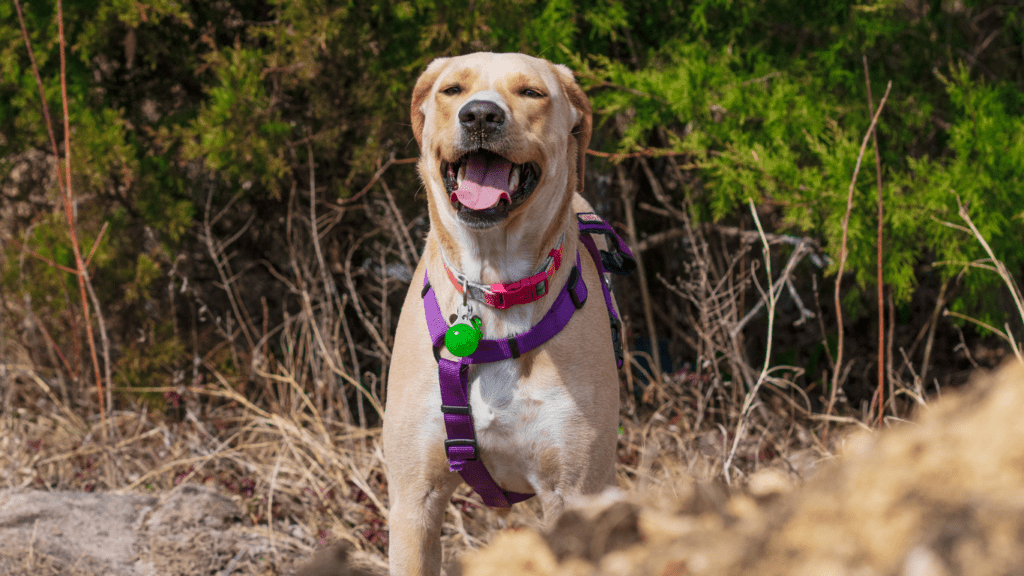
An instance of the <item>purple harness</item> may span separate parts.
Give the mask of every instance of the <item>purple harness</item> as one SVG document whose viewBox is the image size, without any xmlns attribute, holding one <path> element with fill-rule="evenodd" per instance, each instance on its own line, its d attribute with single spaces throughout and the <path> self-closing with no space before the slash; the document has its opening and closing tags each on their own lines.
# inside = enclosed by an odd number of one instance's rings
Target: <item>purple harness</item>
<svg viewBox="0 0 1024 576">
<path fill-rule="evenodd" d="M 426 319 L 439 369 L 440 392 L 447 437 L 445 448 L 450 470 L 458 473 L 482 498 L 486 505 L 505 509 L 534 495 L 504 491 L 494 480 L 480 459 L 469 405 L 468 384 L 469 365 L 487 363 L 516 358 L 542 345 L 560 332 L 569 322 L 576 310 L 582 308 L 589 293 L 582 276 L 579 252 L 565 286 L 542 320 L 525 333 L 498 340 L 481 340 L 475 352 L 456 361 L 440 358 L 440 352 L 448 327 L 426 273 L 422 292 Z M 595 213 L 577 213 L 581 241 L 586 247 L 597 267 L 611 326 L 617 367 L 622 367 L 622 359 L 619 322 L 604 275 L 606 269 L 619 274 L 628 274 L 636 265 L 633 255 L 611 227 Z M 606 234 L 612 251 L 599 251 L 592 237 L 594 233 Z"/>
</svg>

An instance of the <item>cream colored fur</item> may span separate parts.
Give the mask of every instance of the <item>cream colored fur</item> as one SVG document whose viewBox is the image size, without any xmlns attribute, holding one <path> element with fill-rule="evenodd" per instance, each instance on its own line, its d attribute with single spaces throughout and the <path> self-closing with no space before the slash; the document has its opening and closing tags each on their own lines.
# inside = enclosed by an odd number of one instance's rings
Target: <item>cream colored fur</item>
<svg viewBox="0 0 1024 576">
<path fill-rule="evenodd" d="M 578 193 L 582 188 L 583 160 L 591 129 L 590 105 L 568 68 L 525 55 L 480 53 L 432 61 L 415 86 L 412 104 L 413 129 L 422 154 L 418 166 L 427 193 L 431 230 L 400 315 L 390 371 L 383 436 L 390 497 L 390 569 L 392 575 L 439 575 L 441 564 L 440 530 L 447 503 L 462 478 L 448 469 L 438 376 L 420 293 L 427 270 L 444 316 L 454 313 L 461 298 L 445 277 L 440 250 L 444 250 L 452 265 L 478 283 L 509 282 L 534 274 L 561 234 L 565 234 L 564 262 L 550 283 L 549 294 L 536 302 L 499 310 L 475 303 L 475 313 L 482 318 L 485 339 L 503 338 L 528 330 L 542 318 L 565 285 L 579 248 L 589 299 L 560 333 L 537 349 L 518 358 L 472 367 L 470 373 L 470 402 L 482 460 L 498 484 L 506 490 L 536 493 L 549 520 L 577 495 L 597 492 L 614 482 L 619 381 L 613 355 L 608 318 L 595 265 L 579 242 L 575 213 L 592 209 Z M 515 163 L 536 162 L 542 173 L 534 193 L 505 220 L 487 229 L 471 228 L 458 219 L 440 175 L 441 162 L 459 158 L 459 108 L 476 97 L 499 104 L 507 115 L 504 137 L 490 149 Z M 526 87 L 542 93 L 543 99 L 524 95 Z M 443 92 L 456 84 L 463 90 L 455 96 Z"/>
</svg>

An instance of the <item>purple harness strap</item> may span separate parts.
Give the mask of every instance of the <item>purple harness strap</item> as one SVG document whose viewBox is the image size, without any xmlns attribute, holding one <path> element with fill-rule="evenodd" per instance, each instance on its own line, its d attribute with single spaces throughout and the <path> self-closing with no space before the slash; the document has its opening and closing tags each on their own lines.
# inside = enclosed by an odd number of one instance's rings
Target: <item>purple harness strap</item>
<svg viewBox="0 0 1024 576">
<path fill-rule="evenodd" d="M 575 264 L 566 285 L 544 317 L 527 332 L 504 339 L 481 340 L 475 353 L 455 361 L 439 357 L 448 326 L 426 273 L 422 292 L 426 320 L 439 367 L 439 379 L 443 413 L 447 435 L 445 448 L 450 470 L 458 473 L 482 498 L 486 506 L 505 508 L 534 496 L 504 490 L 498 485 L 480 460 L 469 403 L 468 384 L 469 365 L 487 363 L 516 358 L 542 345 L 560 332 L 569 322 L 576 310 L 582 308 L 588 297 L 587 287 L 583 279 L 579 253 L 577 253 Z M 604 276 L 605 268 L 602 264 L 602 257 L 589 234 L 595 232 L 610 234 L 631 260 L 632 255 L 610 227 L 594 214 L 579 214 L 580 237 L 598 268 L 602 289 L 612 326 L 612 332 L 618 367 L 622 365 L 618 320 Z M 599 224 L 593 222 L 589 217 L 596 218 Z"/>
<path fill-rule="evenodd" d="M 594 213 L 578 213 L 577 217 L 581 240 L 588 250 L 598 270 L 609 318 L 617 367 L 622 368 L 624 359 L 621 342 L 621 329 L 620 322 L 612 302 L 610 290 L 605 277 L 606 270 L 619 275 L 626 275 L 632 272 L 637 266 L 635 258 L 625 243 L 614 231 L 610 225 Z M 598 249 L 592 235 L 599 232 L 607 237 L 610 251 L 602 251 Z"/>
</svg>

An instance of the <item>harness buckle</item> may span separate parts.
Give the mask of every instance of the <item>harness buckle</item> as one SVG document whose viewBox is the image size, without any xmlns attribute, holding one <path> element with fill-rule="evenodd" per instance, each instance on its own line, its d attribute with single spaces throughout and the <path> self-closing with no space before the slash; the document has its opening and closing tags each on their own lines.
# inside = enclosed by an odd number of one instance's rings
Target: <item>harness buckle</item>
<svg viewBox="0 0 1024 576">
<path fill-rule="evenodd" d="M 570 277 L 567 284 L 567 290 L 572 301 L 576 309 L 581 309 L 587 301 L 587 295 L 584 284 L 583 293 L 581 297 L 577 292 L 577 285 L 580 272 L 578 267 L 574 266 L 570 273 Z"/>
<path fill-rule="evenodd" d="M 458 460 L 463 460 L 468 461 L 473 460 L 477 460 L 477 453 L 478 449 L 476 439 L 446 439 L 444 443 L 446 456 L 449 461 Z M 472 450 L 472 454 L 468 456 L 465 456 L 461 454 L 454 454 L 453 456 L 451 449 L 459 447 L 470 447 Z"/>
<path fill-rule="evenodd" d="M 617 367 L 622 368 L 624 361 L 624 355 L 621 342 L 621 326 L 618 320 L 615 319 L 610 316 L 611 334 L 614 353 Z"/>
</svg>

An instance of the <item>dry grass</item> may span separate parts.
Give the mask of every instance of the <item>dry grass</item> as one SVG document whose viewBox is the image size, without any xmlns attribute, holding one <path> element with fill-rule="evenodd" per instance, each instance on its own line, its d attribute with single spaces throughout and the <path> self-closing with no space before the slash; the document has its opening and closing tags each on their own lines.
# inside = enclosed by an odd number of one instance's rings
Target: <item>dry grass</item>
<svg viewBox="0 0 1024 576">
<path fill-rule="evenodd" d="M 1024 297 L 1009 271 L 1003 262 L 997 258 L 987 241 L 977 228 L 970 217 L 968 207 L 963 204 L 958 196 L 957 201 L 959 209 L 958 213 L 961 218 L 968 225 L 969 229 L 947 223 L 946 225 L 968 232 L 974 236 L 990 258 L 970 263 L 971 266 L 992 271 L 998 274 L 1010 293 L 1015 307 L 1022 321 L 1024 321 Z M 995 334 L 1007 343 L 1019 362 L 1024 366 L 1024 355 L 1022 351 L 1021 344 L 1014 339 L 1009 323 L 1004 324 L 1005 331 L 963 315 L 947 311 L 947 315 L 955 316 L 979 325 Z"/>
<path fill-rule="evenodd" d="M 294 211 L 288 220 L 290 268 L 275 274 L 292 288 L 299 312 L 272 327 L 251 322 L 236 304 L 237 316 L 222 310 L 220 356 L 195 357 L 193 377 L 176 386 L 115 389 L 118 408 L 107 413 L 107 442 L 101 441 L 102 419 L 81 395 L 66 403 L 53 388 L 53 373 L 27 362 L 0 364 L 4 407 L 0 421 L 0 486 L 163 493 L 189 482 L 214 486 L 242 500 L 246 513 L 245 523 L 271 534 L 293 535 L 312 548 L 343 539 L 383 567 L 386 558 L 388 501 L 379 427 L 368 423 L 380 421 L 383 375 L 354 370 L 370 358 L 386 362 L 393 322 L 387 292 L 405 288 L 380 268 L 352 266 L 353 246 L 343 264 L 347 289 L 338 289 L 315 256 L 314 211 Z M 755 269 L 715 274 L 718 268 L 694 266 L 692 278 L 671 286 L 691 302 L 698 316 L 704 359 L 722 358 L 700 372 L 669 374 L 645 390 L 651 404 L 642 404 L 624 386 L 619 482 L 626 490 L 672 489 L 683 475 L 710 478 L 720 477 L 727 460 L 734 474 L 743 475 L 763 467 L 782 466 L 798 474 L 827 452 L 817 439 L 807 403 L 788 381 L 769 376 L 766 399 L 752 399 L 744 412 L 742 387 L 728 380 L 727 373 L 757 378 L 735 336 L 744 328 L 736 287 L 755 282 Z M 539 504 L 520 505 L 507 519 L 500 519 L 464 487 L 454 496 L 442 534 L 448 559 L 487 543 L 498 526 L 540 526 Z M 230 244 L 211 233 L 219 215 L 207 214 L 204 243 L 222 278 L 229 301 L 241 299 L 229 255 Z M 399 233 L 381 238 L 356 240 L 375 244 L 383 262 L 414 261 L 415 249 Z M 402 227 L 391 202 L 377 203 L 382 229 Z M 713 259 L 711 245 L 695 236 L 696 254 Z M 320 230 L 332 228 L 336 211 L 319 220 Z M 799 249 L 789 259 L 786 275 L 806 252 Z M 787 283 L 781 277 L 771 283 L 776 294 Z M 734 433 L 746 411 L 745 423 L 738 438 Z M 231 374 L 223 365 L 249 368 Z"/>
<path fill-rule="evenodd" d="M 415 248 L 400 234 L 356 240 L 343 265 L 347 290 L 336 287 L 323 259 L 315 257 L 314 211 L 294 211 L 288 219 L 290 268 L 274 273 L 291 287 L 299 310 L 275 326 L 258 325 L 245 315 L 229 254 L 230 241 L 217 239 L 212 231 L 219 215 L 207 213 L 204 243 L 234 311 L 222 311 L 220 356 L 195 357 L 193 377 L 176 386 L 115 389 L 118 408 L 107 413 L 106 441 L 102 441 L 103 420 L 81 395 L 66 403 L 52 387 L 53 373 L 27 362 L 0 364 L 4 409 L 0 418 L 0 487 L 166 493 L 185 483 L 209 484 L 242 500 L 247 524 L 268 533 L 294 536 L 312 548 L 343 539 L 382 568 L 386 560 L 388 499 L 379 428 L 383 375 L 355 370 L 370 358 L 386 363 L 394 317 L 386 293 L 406 287 L 388 276 L 386 267 L 356 269 L 351 262 L 358 242 L 375 243 L 382 262 L 415 261 Z M 809 404 L 792 382 L 766 372 L 766 394 L 750 397 L 745 408 L 743 387 L 727 378 L 730 373 L 757 380 L 737 336 L 750 320 L 738 306 L 739 287 L 757 282 L 756 270 L 723 270 L 711 265 L 693 267 L 693 277 L 670 286 L 693 305 L 705 367 L 701 372 L 681 371 L 646 387 L 647 405 L 624 389 L 618 483 L 627 490 L 673 489 L 682 477 L 717 478 L 726 467 L 739 477 L 765 467 L 783 467 L 798 476 L 828 451 L 818 440 Z M 536 501 L 521 505 L 505 520 L 480 505 L 466 486 L 454 496 L 442 534 L 448 559 L 487 543 L 498 526 L 540 526 L 540 510 Z M 382 228 L 404 227 L 390 201 L 377 203 Z M 800 245 L 771 287 L 774 294 L 782 290 L 795 262 L 808 253 Z M 693 236 L 696 256 L 718 258 L 703 237 Z M 320 229 L 330 229 L 337 220 L 337 210 L 319 220 Z M 293 190 L 292 205 L 298 206 L 299 193 Z M 248 368 L 232 373 L 223 366 Z M 739 263 L 745 248 L 730 261 Z"/>
<path fill-rule="evenodd" d="M 8 576 L 94 576 L 96 572 L 88 568 L 83 568 L 79 565 L 66 563 L 50 555 L 38 553 L 31 549 L 27 552 L 22 550 L 14 551 L 0 551 L 0 569 Z"/>
</svg>

